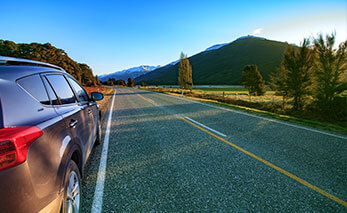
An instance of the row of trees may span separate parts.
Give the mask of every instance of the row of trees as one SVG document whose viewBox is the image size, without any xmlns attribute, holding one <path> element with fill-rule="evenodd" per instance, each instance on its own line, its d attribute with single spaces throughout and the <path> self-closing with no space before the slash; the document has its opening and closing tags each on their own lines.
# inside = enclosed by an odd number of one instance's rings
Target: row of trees
<svg viewBox="0 0 347 213">
<path fill-rule="evenodd" d="M 29 43 L 31 44 L 19 43 L 17 44 L 14 42 L 6 40 L 0 40 L 0 55 L 5 56 L 23 58 L 33 60 L 40 61 L 56 65 L 61 67 L 78 80 L 82 85 L 87 86 L 93 86 L 102 85 L 98 77 L 93 75 L 93 71 L 87 64 L 79 63 L 71 59 L 64 50 L 55 47 L 49 43 L 42 44 L 38 43 Z"/>
<path fill-rule="evenodd" d="M 347 102 L 346 97 L 342 97 L 341 93 L 347 89 L 347 41 L 343 42 L 335 50 L 335 33 L 324 37 L 321 33 L 317 38 L 309 39 L 304 39 L 300 47 L 292 46 L 288 46 L 284 54 L 283 60 L 277 72 L 271 75 L 270 88 L 274 90 L 275 94 L 283 97 L 283 107 L 288 99 L 291 100 L 294 111 L 301 111 L 307 105 L 323 114 L 330 116 L 346 116 L 347 112 L 346 107 Z M 242 72 L 242 79 L 241 84 L 248 89 L 250 95 L 263 95 L 265 92 L 265 83 L 256 65 L 247 65 Z"/>
<path fill-rule="evenodd" d="M 114 78 L 110 78 L 109 80 L 101 82 L 105 85 L 114 86 L 116 85 L 125 86 L 126 84 L 124 80 L 117 80 Z"/>
<path fill-rule="evenodd" d="M 282 64 L 278 72 L 271 76 L 271 88 L 275 90 L 277 94 L 282 96 L 286 99 L 291 98 L 293 103 L 293 110 L 302 110 L 307 103 L 308 97 L 313 97 L 313 107 L 324 114 L 337 116 L 346 115 L 346 98 L 339 95 L 347 88 L 347 41 L 343 42 L 335 50 L 335 33 L 324 37 L 321 33 L 318 37 L 311 40 L 305 38 L 299 48 L 289 46 L 285 52 Z M 312 41 L 313 45 L 309 45 Z"/>
<path fill-rule="evenodd" d="M 108 80 L 103 82 L 104 85 L 114 86 L 117 85 L 123 86 L 134 87 L 135 85 L 135 83 L 133 79 L 132 78 L 128 78 L 127 83 L 123 80 L 116 80 L 115 78 L 111 78 Z"/>
</svg>

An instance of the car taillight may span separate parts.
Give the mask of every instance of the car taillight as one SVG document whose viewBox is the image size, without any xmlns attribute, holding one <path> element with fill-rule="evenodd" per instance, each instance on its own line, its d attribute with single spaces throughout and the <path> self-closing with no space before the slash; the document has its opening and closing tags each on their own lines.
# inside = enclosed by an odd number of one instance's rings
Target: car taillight
<svg viewBox="0 0 347 213">
<path fill-rule="evenodd" d="M 30 145 L 43 134 L 42 130 L 35 126 L 33 127 L 16 127 L 4 128 L 0 129 L 0 171 L 4 170 L 22 163 L 25 162 L 27 155 L 27 151 Z"/>
</svg>

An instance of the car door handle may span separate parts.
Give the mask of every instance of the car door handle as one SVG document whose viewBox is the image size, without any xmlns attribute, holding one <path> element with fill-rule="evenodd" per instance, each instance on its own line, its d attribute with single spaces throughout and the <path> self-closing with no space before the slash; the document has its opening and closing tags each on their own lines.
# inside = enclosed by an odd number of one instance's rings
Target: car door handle
<svg viewBox="0 0 347 213">
<path fill-rule="evenodd" d="M 71 120 L 69 124 L 70 128 L 75 128 L 78 122 L 78 120 Z"/>
<path fill-rule="evenodd" d="M 92 113 L 92 110 L 89 110 L 87 111 L 89 115 L 90 114 Z"/>
</svg>

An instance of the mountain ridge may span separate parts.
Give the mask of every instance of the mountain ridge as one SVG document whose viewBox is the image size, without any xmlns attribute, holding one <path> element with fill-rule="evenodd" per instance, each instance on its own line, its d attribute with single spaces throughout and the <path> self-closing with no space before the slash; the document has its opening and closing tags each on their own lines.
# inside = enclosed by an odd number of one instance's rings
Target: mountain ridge
<svg viewBox="0 0 347 213">
<path fill-rule="evenodd" d="M 269 81 L 269 75 L 279 67 L 283 57 L 284 52 L 289 43 L 265 39 L 267 38 L 251 36 L 247 35 L 239 38 L 229 43 L 219 45 L 214 45 L 201 52 L 189 57 L 193 70 L 193 83 L 197 85 L 236 85 L 240 84 L 242 71 L 245 65 L 256 64 L 265 81 Z M 135 78 L 135 82 L 138 83 L 144 82 L 150 85 L 160 84 L 175 85 L 177 84 L 179 63 L 174 63 L 172 62 L 167 65 Z M 214 46 L 218 47 L 213 49 Z"/>
<path fill-rule="evenodd" d="M 110 79 L 110 78 L 114 78 L 117 80 L 122 80 L 127 81 L 128 78 L 136 79 L 135 78 L 148 72 L 150 72 L 160 67 L 160 66 L 141 65 L 140 66 L 134 67 L 133 67 L 119 71 L 118 71 L 111 73 L 98 76 L 101 81 L 106 81 Z"/>
</svg>

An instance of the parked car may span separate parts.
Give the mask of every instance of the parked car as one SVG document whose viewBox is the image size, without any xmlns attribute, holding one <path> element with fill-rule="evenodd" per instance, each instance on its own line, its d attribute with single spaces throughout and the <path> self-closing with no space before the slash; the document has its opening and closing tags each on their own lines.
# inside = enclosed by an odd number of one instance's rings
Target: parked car
<svg viewBox="0 0 347 213">
<path fill-rule="evenodd" d="M 80 212 L 81 202 L 81 180 L 86 162 L 95 143 L 100 143 L 101 130 L 99 105 L 94 101 L 103 99 L 102 93 L 91 93 L 90 97 L 77 80 L 67 73 L 61 68 L 50 64 L 34 61 L 0 56 L 0 212 Z"/>
</svg>

